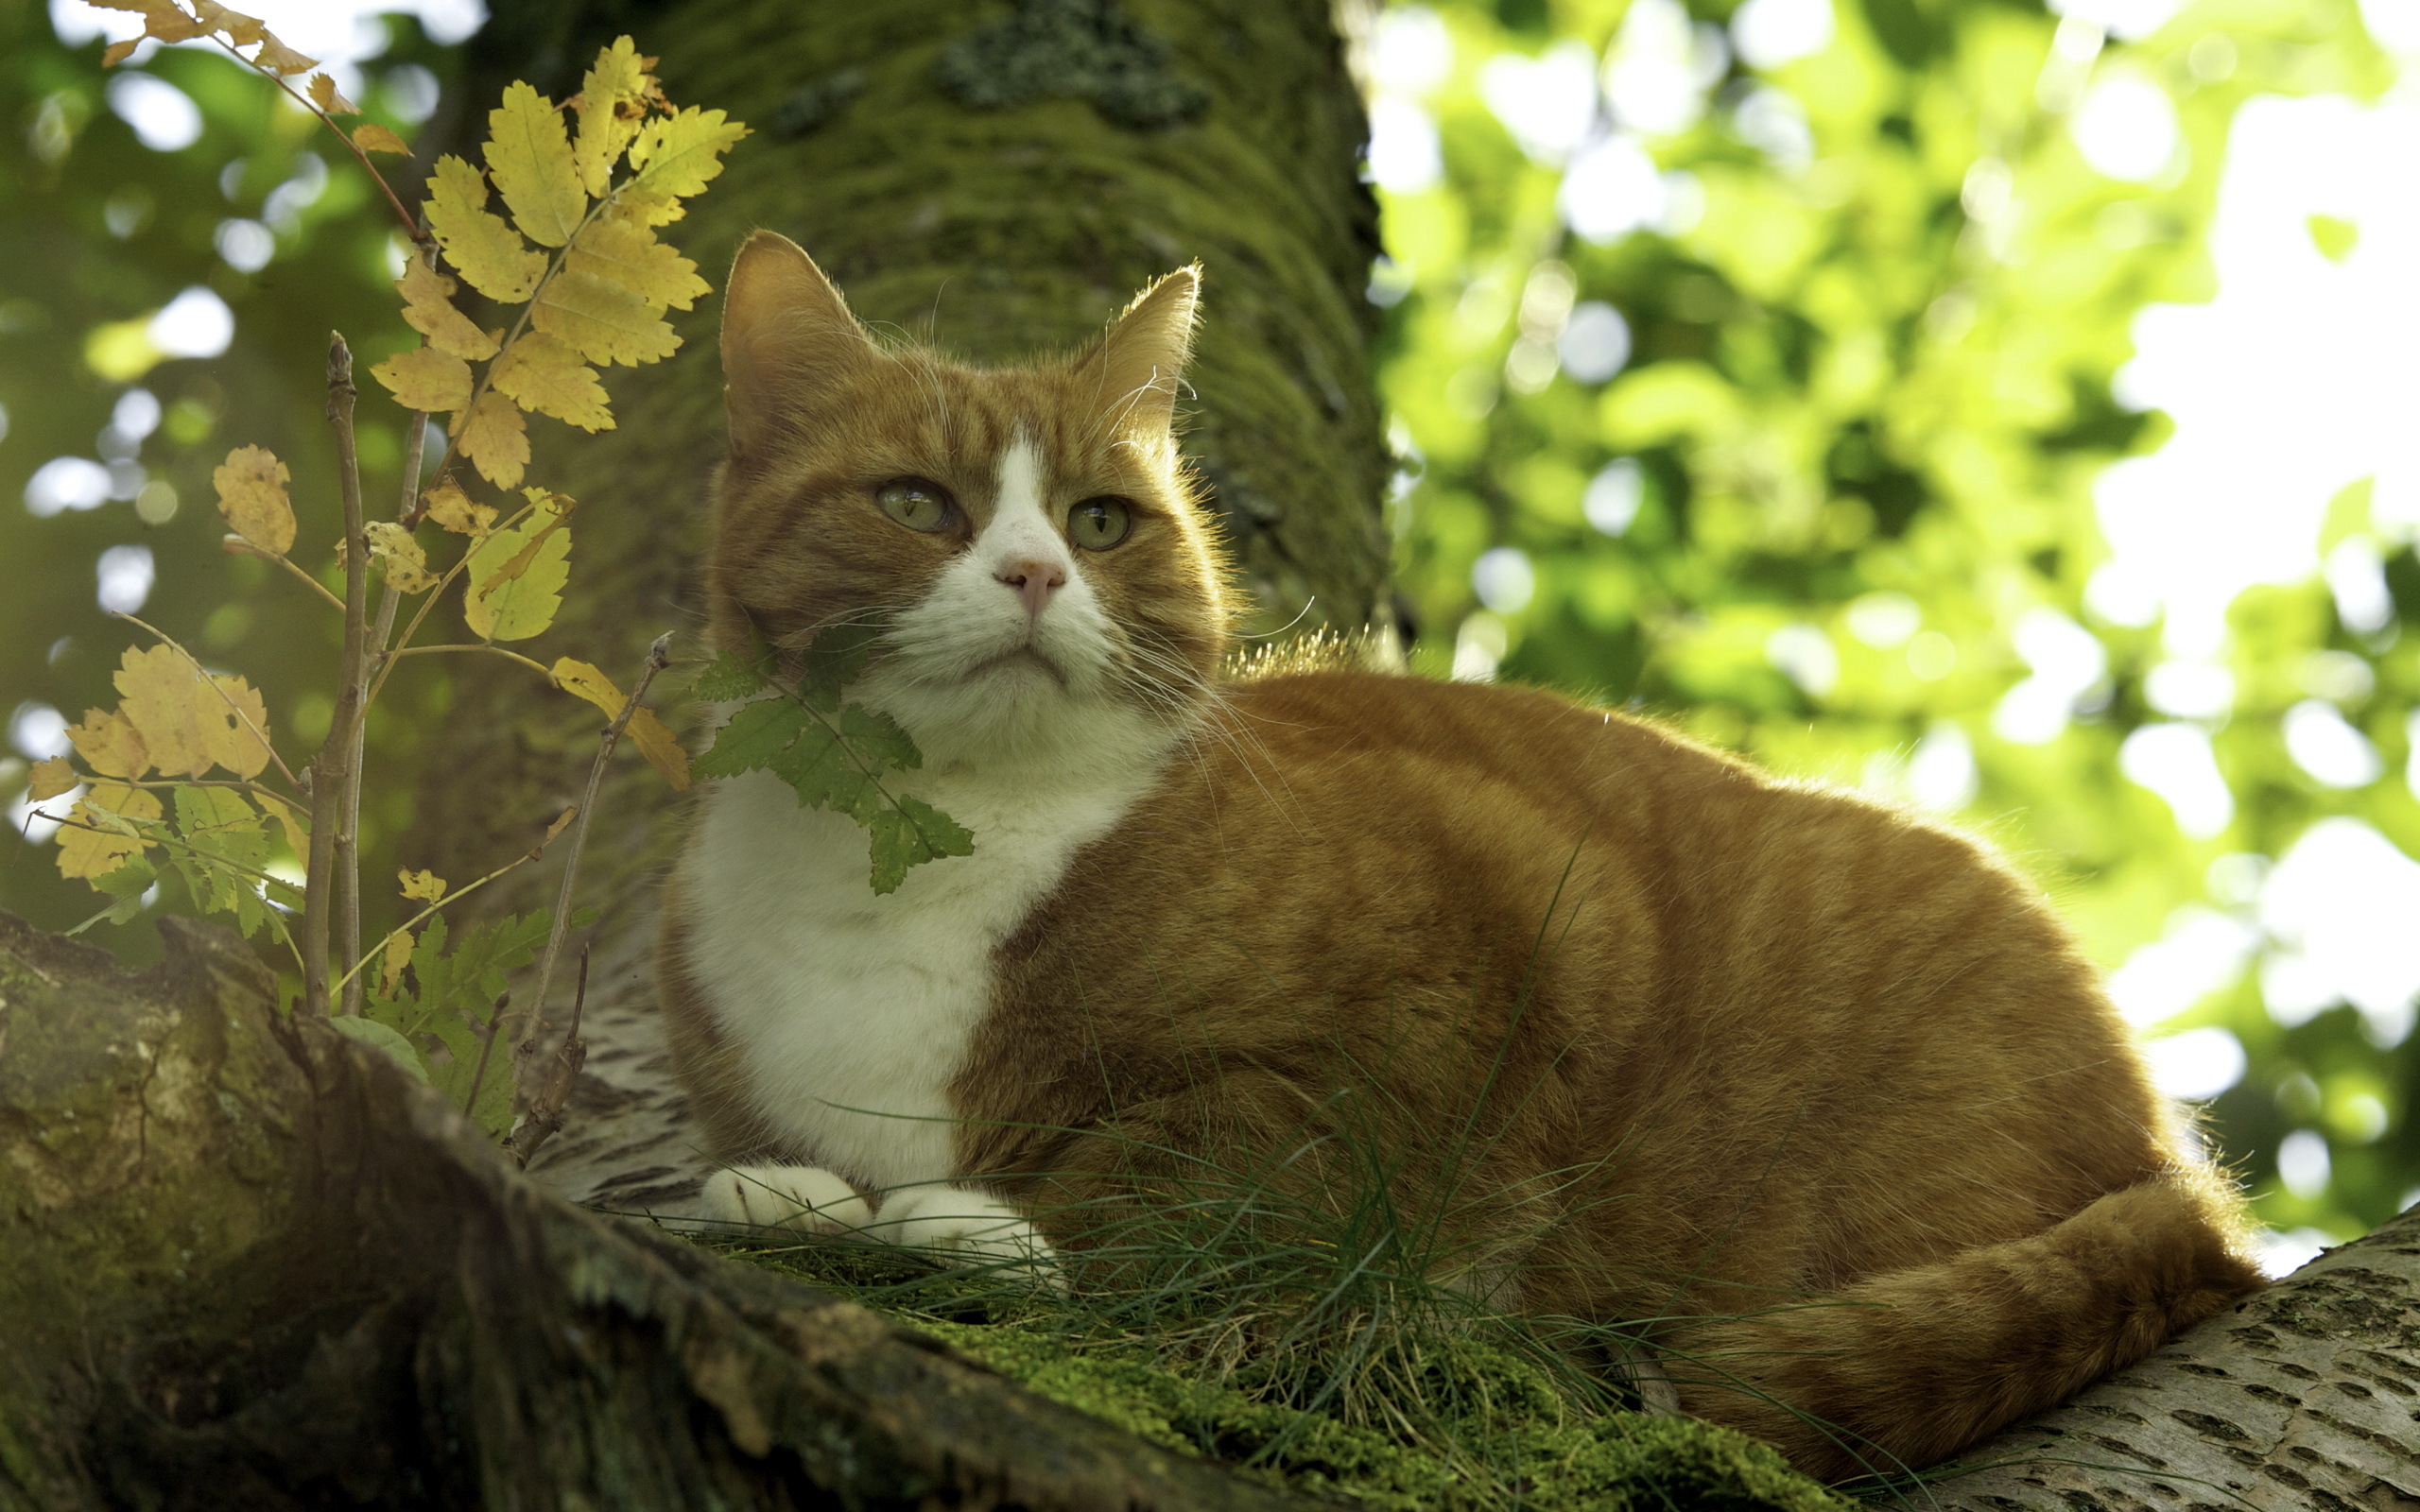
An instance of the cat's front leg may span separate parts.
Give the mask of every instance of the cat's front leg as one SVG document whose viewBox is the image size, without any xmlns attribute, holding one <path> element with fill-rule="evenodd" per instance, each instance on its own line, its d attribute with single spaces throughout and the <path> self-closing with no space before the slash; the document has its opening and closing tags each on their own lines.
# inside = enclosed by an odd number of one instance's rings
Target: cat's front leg
<svg viewBox="0 0 2420 1512">
<path fill-rule="evenodd" d="M 854 1236 L 862 1233 L 873 1219 L 865 1198 L 845 1179 L 826 1169 L 792 1164 L 733 1165 L 717 1171 L 708 1181 L 700 1198 L 703 1216 L 716 1222 L 762 1228 L 780 1227 L 807 1234 Z"/>
<path fill-rule="evenodd" d="M 866 1237 L 903 1247 L 923 1250 L 956 1267 L 1013 1262 L 1034 1265 L 1040 1274 L 1056 1274 L 1056 1257 L 1039 1231 L 1011 1206 L 990 1194 L 961 1187 L 933 1184 L 897 1191 L 886 1196 Z"/>
</svg>

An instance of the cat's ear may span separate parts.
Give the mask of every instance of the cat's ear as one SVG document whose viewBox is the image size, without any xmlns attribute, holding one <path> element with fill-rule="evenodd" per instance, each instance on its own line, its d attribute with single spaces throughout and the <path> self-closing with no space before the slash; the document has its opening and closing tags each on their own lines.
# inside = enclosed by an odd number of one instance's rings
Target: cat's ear
<svg viewBox="0 0 2420 1512">
<path fill-rule="evenodd" d="M 795 417 L 856 367 L 883 358 L 870 335 L 850 313 L 840 292 L 800 247 L 779 233 L 759 229 L 741 246 L 726 285 L 720 338 L 731 443 L 737 456 L 758 452 L 780 430 L 785 417 Z"/>
<path fill-rule="evenodd" d="M 1141 292 L 1095 344 L 1077 359 L 1080 369 L 1090 369 L 1098 378 L 1100 408 L 1122 426 L 1164 431 L 1170 424 L 1174 404 L 1188 357 L 1200 290 L 1201 269 L 1197 263 L 1165 276 Z"/>
</svg>

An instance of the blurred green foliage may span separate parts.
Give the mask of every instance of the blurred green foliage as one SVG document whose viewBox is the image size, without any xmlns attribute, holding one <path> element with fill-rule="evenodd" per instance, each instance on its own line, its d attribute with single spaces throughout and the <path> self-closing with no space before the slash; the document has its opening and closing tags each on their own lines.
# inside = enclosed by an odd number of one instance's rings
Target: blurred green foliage
<svg viewBox="0 0 2420 1512">
<path fill-rule="evenodd" d="M 2247 592 L 2231 612 L 2232 713 L 2204 720 L 2235 802 L 2223 831 L 2189 837 L 2163 799 L 2119 774 L 2120 742 L 2158 717 L 2143 692 L 2161 632 L 2096 616 L 2084 589 L 2106 558 L 2091 490 L 2107 462 L 2155 451 L 2169 426 L 2112 398 L 2139 307 L 2212 297 L 2207 234 L 2233 112 L 2259 93 L 2377 94 L 2394 75 L 2346 0 L 2201 0 L 2143 39 L 2120 43 L 2014 0 L 1840 0 L 1820 50 L 1757 70 L 1728 54 L 1729 0 L 1691 0 L 1684 27 L 1698 118 L 1643 138 L 1663 203 L 1648 230 L 1589 241 L 1558 210 L 1562 147 L 1521 145 L 1490 103 L 1520 97 L 1530 59 L 1596 69 L 1645 0 L 1449 0 L 1414 18 L 1451 44 L 1428 78 L 1381 87 L 1435 127 L 1442 171 L 1431 185 L 1383 192 L 1389 249 L 1371 294 L 1391 306 L 1382 378 L 1405 470 L 1387 506 L 1421 668 L 1542 681 L 1640 707 L 1783 770 L 1931 800 L 1994 838 L 2046 886 L 2111 969 L 2202 911 L 2252 929 L 2258 870 L 2325 816 L 2350 815 L 2420 853 L 2420 810 L 2401 774 L 2420 672 L 2420 565 L 2383 541 L 2396 623 L 2348 630 L 2322 581 Z M 117 653 L 133 636 L 95 607 L 94 563 L 107 547 L 147 544 L 160 571 L 144 615 L 262 687 L 284 735 L 317 739 L 336 627 L 260 562 L 220 555 L 208 472 L 235 442 L 267 444 L 292 465 L 305 543 L 335 535 L 333 472 L 318 379 L 327 327 L 341 326 L 366 364 L 408 342 L 388 288 L 392 241 L 360 179 L 254 76 L 205 53 L 173 49 L 140 63 L 199 107 L 199 137 L 177 150 L 150 150 L 110 108 L 96 43 L 64 48 L 32 0 L 0 4 L 0 709 L 105 707 Z M 2249 1070 L 2209 1107 L 2209 1134 L 2252 1181 L 2268 1223 L 2349 1236 L 2389 1216 L 2420 1182 L 2419 1040 L 2385 1044 L 2351 1007 L 2272 1015 L 2255 963 L 2156 1029 L 2224 1028 L 2248 1051 Z M 2132 70 L 2171 100 L 2183 141 L 2173 169 L 2125 182 L 2089 166 L 2069 128 L 2080 91 L 2112 70 Z M 95 457 L 120 395 L 139 385 L 161 402 L 161 424 L 133 453 L 147 479 L 176 490 L 38 518 L 15 502 L 33 472 L 58 455 Z M 2384 760 L 2376 782 L 2329 788 L 2294 765 L 2279 731 L 2316 652 L 2360 662 L 2340 702 Z M 1993 713 L 2029 675 L 2018 631 L 2047 610 L 2090 634 L 2106 666 L 2038 742 L 1995 733 Z M 446 701 L 441 659 L 422 658 L 373 718 L 365 854 L 388 856 L 409 806 L 402 772 Z M 237 320 L 225 354 L 130 369 L 138 323 L 194 284 L 216 291 Z M 457 60 L 398 20 L 360 94 L 372 116 L 412 135 L 420 68 L 448 79 Z M 0 838 L 0 905 L 60 928 L 93 911 L 41 850 Z M 372 498 L 393 490 L 404 438 L 365 404 L 362 446 Z M 219 254 L 228 220 L 268 227 L 275 256 L 249 274 Z M 130 956 L 154 949 L 142 920 L 95 933 Z M 2277 1151 L 2300 1130 L 2302 1194 L 2280 1184 Z M 1605 374 L 1607 324 L 1597 304 L 1619 313 L 1628 360 Z M 2360 227 L 2313 221 L 2311 236 L 2339 258 Z M 23 790 L 23 761 L 2 755 L 0 803 Z M 2366 528 L 2357 499 L 2328 527 L 2336 536 Z M 2325 1180 L 2309 1180 L 2311 1139 L 2330 1155 Z"/>
</svg>

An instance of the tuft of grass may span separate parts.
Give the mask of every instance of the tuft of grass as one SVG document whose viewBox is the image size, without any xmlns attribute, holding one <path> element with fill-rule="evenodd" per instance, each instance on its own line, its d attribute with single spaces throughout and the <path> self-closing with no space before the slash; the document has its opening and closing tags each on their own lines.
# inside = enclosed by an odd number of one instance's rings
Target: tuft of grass
<svg viewBox="0 0 2420 1512">
<path fill-rule="evenodd" d="M 1383 1512 L 1617 1512 L 1651 1508 L 1834 1512 L 1852 1504 L 1789 1468 L 1773 1450 L 1737 1433 L 1692 1419 L 1645 1414 L 1611 1367 L 1634 1347 L 1625 1331 L 1494 1313 L 1466 1289 L 1438 1283 L 1443 1226 L 1415 1221 L 1371 1194 L 1338 1205 L 1290 1202 L 1275 1184 L 1217 1173 L 1150 1207 L 1127 1206 L 1088 1225 L 1089 1241 L 1046 1280 L 1018 1262 L 937 1269 L 928 1256 L 840 1239 L 803 1240 L 775 1231 L 708 1238 L 723 1253 L 828 1288 L 933 1335 L 1026 1386 L 1162 1445 L 1310 1495 Z"/>
</svg>

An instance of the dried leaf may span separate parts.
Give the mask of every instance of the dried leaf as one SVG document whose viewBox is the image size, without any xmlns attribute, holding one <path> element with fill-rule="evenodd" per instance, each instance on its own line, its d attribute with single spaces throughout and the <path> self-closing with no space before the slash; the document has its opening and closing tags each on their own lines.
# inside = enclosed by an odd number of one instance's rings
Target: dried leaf
<svg viewBox="0 0 2420 1512">
<path fill-rule="evenodd" d="M 565 809 L 551 822 L 541 842 L 541 848 L 549 843 L 562 833 L 577 816 L 579 808 L 575 805 Z"/>
<path fill-rule="evenodd" d="M 35 763 L 31 770 L 28 799 L 37 802 L 72 791 L 78 784 L 78 779 L 72 766 L 63 757 L 51 757 Z"/>
<path fill-rule="evenodd" d="M 650 81 L 630 36 L 624 36 L 600 50 L 594 65 L 585 73 L 580 94 L 572 102 L 580 118 L 573 160 L 583 189 L 592 198 L 603 196 L 609 188 L 612 167 L 639 131 Z"/>
<path fill-rule="evenodd" d="M 142 739 L 132 724 L 122 713 L 89 709 L 82 724 L 69 727 L 67 733 L 76 748 L 95 772 L 130 781 L 139 779 L 152 765 Z"/>
<path fill-rule="evenodd" d="M 530 456 L 526 423 L 519 408 L 507 397 L 492 388 L 470 409 L 455 417 L 458 447 L 488 480 L 502 489 L 518 486 Z"/>
<path fill-rule="evenodd" d="M 566 260 L 566 267 L 616 284 L 659 312 L 666 306 L 692 309 L 696 299 L 711 292 L 711 285 L 699 276 L 695 263 L 657 238 L 649 228 L 624 220 L 600 217 L 580 231 Z"/>
<path fill-rule="evenodd" d="M 682 198 L 699 193 L 724 169 L 721 155 L 751 131 L 743 124 L 729 121 L 725 111 L 691 108 L 644 125 L 628 154 L 635 174 L 632 186 L 652 195 Z"/>
<path fill-rule="evenodd" d="M 268 725 L 264 701 L 240 677 L 215 674 L 206 679 L 192 661 L 170 644 L 126 651 L 114 681 L 122 696 L 121 710 L 140 735 L 147 757 L 165 776 L 202 776 L 216 764 L 243 778 L 253 777 L 268 764 L 269 750 L 263 735 Z"/>
<path fill-rule="evenodd" d="M 262 20 L 229 9 L 212 0 L 193 0 L 193 9 L 206 28 L 224 32 L 232 43 L 239 46 L 252 44 L 263 41 L 270 35 Z"/>
<path fill-rule="evenodd" d="M 125 60 L 140 44 L 144 38 L 138 37 L 111 43 L 105 48 L 102 58 L 102 65 L 105 69 L 112 67 Z"/>
<path fill-rule="evenodd" d="M 625 731 L 636 745 L 642 755 L 675 790 L 687 791 L 691 785 L 688 755 L 676 735 L 651 710 L 642 706 L 633 714 Z"/>
<path fill-rule="evenodd" d="M 324 72 L 313 76 L 308 82 L 308 94 L 313 103 L 325 114 L 361 114 L 360 108 L 338 93 L 332 78 Z"/>
<path fill-rule="evenodd" d="M 273 35 L 264 30 L 261 34 L 261 45 L 251 60 L 255 65 L 283 77 L 289 77 L 317 67 L 320 60 L 288 47 Z"/>
<path fill-rule="evenodd" d="M 409 157 L 412 150 L 409 144 L 389 129 L 375 122 L 367 122 L 355 128 L 350 138 L 354 146 L 365 153 L 378 153 Z"/>
<path fill-rule="evenodd" d="M 446 881 L 424 869 L 416 872 L 405 868 L 397 873 L 402 895 L 405 899 L 433 903 L 441 902 L 446 894 Z"/>
<path fill-rule="evenodd" d="M 569 528 L 563 518 L 538 516 L 515 529 L 493 532 L 472 549 L 467 568 L 471 585 L 464 599 L 464 614 L 473 633 L 487 641 L 518 641 L 539 634 L 550 625 L 561 605 L 561 592 L 568 578 Z"/>
<path fill-rule="evenodd" d="M 557 685 L 599 708 L 609 720 L 618 717 L 627 700 L 625 696 L 606 674 L 590 663 L 565 657 L 559 658 L 550 669 L 550 674 Z"/>
<path fill-rule="evenodd" d="M 458 286 L 415 257 L 409 260 L 405 273 L 395 285 L 406 301 L 404 318 L 426 338 L 429 346 L 458 358 L 478 362 L 495 355 L 497 339 L 481 331 L 450 301 Z"/>
<path fill-rule="evenodd" d="M 228 523 L 248 543 L 273 556 L 285 556 L 296 540 L 297 524 L 287 490 L 290 470 L 268 449 L 250 444 L 233 449 L 213 474 L 219 510 Z"/>
<path fill-rule="evenodd" d="M 364 527 L 372 558 L 380 563 L 388 582 L 402 593 L 414 594 L 434 587 L 438 580 L 428 570 L 425 554 L 411 533 L 394 521 L 371 522 Z"/>
<path fill-rule="evenodd" d="M 157 820 L 164 816 L 162 801 L 151 792 L 124 785 L 100 783 L 78 803 L 56 833 L 60 849 L 57 863 L 63 877 L 95 879 L 108 875 L 146 850 L 150 844 L 128 819 Z"/>
<path fill-rule="evenodd" d="M 97 8 L 143 14 L 146 20 L 145 36 L 168 41 L 182 41 L 205 35 L 212 27 L 189 15 L 169 0 L 91 0 Z"/>
<path fill-rule="evenodd" d="M 412 931 L 397 930 L 387 937 L 381 954 L 379 982 L 381 993 L 392 997 L 400 982 L 403 972 L 409 961 L 416 936 Z"/>
<path fill-rule="evenodd" d="M 541 331 L 525 334 L 505 351 L 491 372 L 492 385 L 526 409 L 551 416 L 591 433 L 614 427 L 606 394 L 595 371 L 581 361 L 579 355 L 557 338 Z"/>
<path fill-rule="evenodd" d="M 406 408 L 428 412 L 450 412 L 470 404 L 473 386 L 471 371 L 461 356 L 427 345 L 391 356 L 370 370 Z"/>
<path fill-rule="evenodd" d="M 545 256 L 527 246 L 509 223 L 486 209 L 487 185 L 479 171 L 463 160 L 449 154 L 438 159 L 425 209 L 431 229 L 451 265 L 479 292 L 503 303 L 520 303 L 529 299 L 545 268 Z"/>
<path fill-rule="evenodd" d="M 424 495 L 423 503 L 427 519 L 452 533 L 483 537 L 492 527 L 498 512 L 493 507 L 472 500 L 449 477 Z"/>
<path fill-rule="evenodd" d="M 521 231 L 543 247 L 563 247 L 579 227 L 588 203 L 573 165 L 572 150 L 559 109 L 526 82 L 516 81 L 507 87 L 500 106 L 489 113 L 491 135 L 484 151 L 492 180 L 503 197 Z"/>
<path fill-rule="evenodd" d="M 615 284 L 566 268 L 548 281 L 531 313 L 536 328 L 565 342 L 587 361 L 633 365 L 655 362 L 673 353 L 681 343 L 670 328 L 644 300 Z"/>
</svg>

